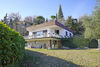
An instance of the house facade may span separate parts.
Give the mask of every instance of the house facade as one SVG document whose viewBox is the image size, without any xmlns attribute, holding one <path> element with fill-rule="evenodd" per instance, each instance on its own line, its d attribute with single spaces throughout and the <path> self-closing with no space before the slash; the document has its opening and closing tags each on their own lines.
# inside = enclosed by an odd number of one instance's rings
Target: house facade
<svg viewBox="0 0 100 67">
<path fill-rule="evenodd" d="M 37 25 L 33 26 L 35 25 L 26 28 L 29 33 L 29 35 L 24 37 L 27 42 L 27 46 L 29 47 L 38 48 L 44 48 L 48 49 L 53 48 L 60 48 L 62 46 L 61 41 L 62 37 L 63 39 L 68 38 L 73 36 L 73 31 L 69 28 L 68 27 L 63 25 L 64 24 L 62 24 L 58 22 L 52 21 L 50 22 L 46 22 L 42 24 Z"/>
</svg>

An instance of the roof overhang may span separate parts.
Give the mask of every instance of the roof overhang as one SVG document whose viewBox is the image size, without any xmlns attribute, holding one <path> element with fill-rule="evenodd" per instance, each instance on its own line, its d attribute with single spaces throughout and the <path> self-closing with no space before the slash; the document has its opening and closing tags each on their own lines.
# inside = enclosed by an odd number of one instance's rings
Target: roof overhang
<svg viewBox="0 0 100 67">
<path fill-rule="evenodd" d="M 47 22 L 37 25 L 34 26 L 34 25 L 26 28 L 28 32 L 29 31 L 33 31 L 37 30 L 35 31 L 40 30 L 50 28 L 56 27 L 64 29 L 69 31 L 73 33 L 75 32 L 69 28 L 66 26 L 65 26 L 62 24 L 58 22 Z"/>
</svg>

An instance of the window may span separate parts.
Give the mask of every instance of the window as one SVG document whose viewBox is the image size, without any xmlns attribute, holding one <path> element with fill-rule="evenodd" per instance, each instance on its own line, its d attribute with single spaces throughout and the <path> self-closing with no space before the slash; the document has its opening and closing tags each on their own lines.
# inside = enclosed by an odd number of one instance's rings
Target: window
<svg viewBox="0 0 100 67">
<path fill-rule="evenodd" d="M 47 30 L 43 30 L 43 33 L 47 32 Z"/>
<path fill-rule="evenodd" d="M 66 32 L 66 36 L 68 36 L 68 32 Z"/>
<path fill-rule="evenodd" d="M 70 36 L 71 38 L 71 34 L 70 32 Z"/>
<path fill-rule="evenodd" d="M 59 34 L 59 30 L 55 30 L 55 33 L 58 34 Z"/>
<path fill-rule="evenodd" d="M 33 32 L 33 34 L 36 34 L 38 32 Z"/>
</svg>

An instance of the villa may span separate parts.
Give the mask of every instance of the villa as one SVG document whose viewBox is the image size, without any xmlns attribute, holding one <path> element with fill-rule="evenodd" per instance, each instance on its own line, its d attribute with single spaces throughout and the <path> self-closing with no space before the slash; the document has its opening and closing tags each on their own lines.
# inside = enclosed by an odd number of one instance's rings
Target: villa
<svg viewBox="0 0 100 67">
<path fill-rule="evenodd" d="M 38 25 L 34 25 L 26 28 L 26 29 L 29 33 L 29 35 L 24 37 L 27 43 L 27 46 L 33 48 L 43 48 L 47 49 L 54 48 L 60 48 L 62 46 L 61 41 L 63 39 L 72 37 L 74 32 L 69 28 L 68 27 L 63 25 L 62 23 L 54 21 L 48 21 L 50 22 L 46 22 Z"/>
</svg>

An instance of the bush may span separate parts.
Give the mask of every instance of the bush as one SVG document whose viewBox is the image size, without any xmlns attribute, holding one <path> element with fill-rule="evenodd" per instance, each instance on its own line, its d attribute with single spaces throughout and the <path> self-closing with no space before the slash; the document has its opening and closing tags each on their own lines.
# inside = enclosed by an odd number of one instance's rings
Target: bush
<svg viewBox="0 0 100 67">
<path fill-rule="evenodd" d="M 70 38 L 66 39 L 62 39 L 61 43 L 62 43 L 63 46 L 71 48 L 77 48 L 77 46 L 76 45 L 72 43 L 73 39 L 74 38 Z"/>
<path fill-rule="evenodd" d="M 19 62 L 23 59 L 24 53 L 25 40 L 24 39 L 20 34 L 12 29 L 11 29 L 5 24 L 1 22 L 0 23 L 0 67 L 15 67 L 17 66 L 12 66 L 15 64 Z"/>
<path fill-rule="evenodd" d="M 89 39 L 87 39 L 83 37 L 74 37 L 72 43 L 76 45 L 78 47 L 76 48 L 81 48 L 88 47 L 89 43 Z"/>
<path fill-rule="evenodd" d="M 62 41 L 63 46 L 65 46 L 71 48 L 81 48 L 88 47 L 89 43 L 89 40 L 84 38 L 85 37 L 72 37 L 74 38 L 70 38 L 63 40 Z"/>
<path fill-rule="evenodd" d="M 91 41 L 90 39 L 89 48 L 97 48 L 98 46 L 98 41 L 96 39 L 92 39 Z"/>
</svg>

